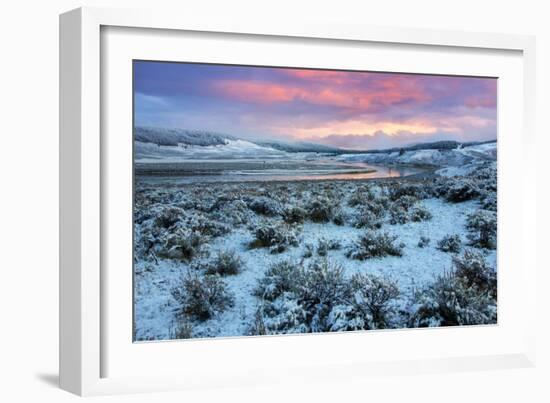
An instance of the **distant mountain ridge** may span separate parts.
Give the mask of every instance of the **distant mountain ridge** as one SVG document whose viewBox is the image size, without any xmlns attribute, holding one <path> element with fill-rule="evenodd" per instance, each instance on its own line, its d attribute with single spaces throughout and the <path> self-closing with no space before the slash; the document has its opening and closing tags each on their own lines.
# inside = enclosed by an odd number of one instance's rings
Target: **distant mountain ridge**
<svg viewBox="0 0 550 403">
<path fill-rule="evenodd" d="M 460 147 L 467 147 L 485 144 L 494 143 L 498 140 L 496 140 L 479 141 L 461 142 L 453 140 L 446 140 L 431 142 L 425 142 L 403 147 L 394 147 L 385 149 L 359 150 L 345 150 L 345 154 L 367 154 L 388 153 L 406 151 L 429 150 L 449 150 L 456 149 Z"/>
<path fill-rule="evenodd" d="M 134 140 L 143 143 L 151 143 L 160 146 L 178 146 L 182 145 L 206 147 L 211 146 L 223 146 L 231 142 L 244 141 L 262 147 L 289 153 L 310 152 L 340 154 L 375 154 L 424 150 L 452 150 L 458 148 L 486 144 L 496 142 L 496 140 L 462 142 L 450 140 L 420 143 L 403 147 L 394 147 L 385 149 L 357 150 L 344 149 L 311 142 L 287 142 L 275 140 L 258 140 L 244 139 L 231 135 L 207 131 L 199 130 L 137 126 L 134 130 Z"/>
<path fill-rule="evenodd" d="M 291 143 L 276 141 L 263 141 L 249 140 L 258 145 L 266 147 L 270 147 L 280 151 L 293 152 L 309 152 L 332 153 L 342 153 L 344 150 L 338 148 L 315 143 L 307 142 L 295 142 Z"/>
</svg>

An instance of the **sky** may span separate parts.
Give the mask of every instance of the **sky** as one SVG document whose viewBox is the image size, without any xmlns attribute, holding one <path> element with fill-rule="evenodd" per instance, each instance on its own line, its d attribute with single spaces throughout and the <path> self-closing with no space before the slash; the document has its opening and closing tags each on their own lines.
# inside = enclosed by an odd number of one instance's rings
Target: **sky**
<svg viewBox="0 0 550 403">
<path fill-rule="evenodd" d="M 228 134 L 247 139 L 272 139 L 286 141 L 304 141 L 351 149 L 372 149 L 404 146 L 421 142 L 443 140 L 476 141 L 497 139 L 497 79 L 491 78 L 348 71 L 302 69 L 140 61 L 134 61 L 134 125 L 211 131 Z"/>
</svg>

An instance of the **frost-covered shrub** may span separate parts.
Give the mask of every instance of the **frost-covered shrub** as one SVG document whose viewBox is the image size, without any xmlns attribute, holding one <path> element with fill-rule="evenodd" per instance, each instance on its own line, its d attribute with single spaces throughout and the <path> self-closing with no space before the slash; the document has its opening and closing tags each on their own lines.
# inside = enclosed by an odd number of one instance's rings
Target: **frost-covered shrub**
<svg viewBox="0 0 550 403">
<path fill-rule="evenodd" d="M 418 247 L 422 248 L 427 247 L 430 243 L 430 238 L 429 238 L 425 236 L 421 236 L 418 243 Z"/>
<path fill-rule="evenodd" d="M 349 285 L 343 275 L 343 268 L 324 259 L 312 262 L 303 273 L 303 279 L 297 291 L 297 299 L 307 313 L 308 325 L 312 332 L 322 332 L 328 330 L 327 317 L 334 306 L 341 304 L 349 297 Z"/>
<path fill-rule="evenodd" d="M 219 210 L 223 210 L 227 205 L 231 203 L 234 199 L 230 194 L 222 194 L 217 196 L 213 204 L 209 207 L 209 211 L 212 212 Z"/>
<path fill-rule="evenodd" d="M 303 269 L 301 265 L 288 261 L 281 261 L 271 266 L 266 272 L 262 278 L 258 281 L 258 285 L 255 291 L 255 295 L 268 301 L 272 301 L 286 292 L 296 292 L 299 285 L 302 281 L 303 277 Z"/>
<path fill-rule="evenodd" d="M 273 301 L 260 304 L 255 315 L 255 321 L 251 333 L 255 335 L 275 334 L 286 333 L 305 333 L 310 331 L 307 325 L 307 313 L 300 303 L 295 299 L 294 295 L 285 292 L 282 296 Z"/>
<path fill-rule="evenodd" d="M 199 320 L 205 320 L 210 318 L 217 313 L 222 312 L 228 307 L 232 306 L 234 299 L 233 295 L 228 291 L 225 282 L 217 275 L 209 275 L 201 276 L 197 274 L 188 274 L 182 277 L 181 284 L 172 290 L 172 294 L 174 298 L 181 306 L 181 313 Z"/>
<path fill-rule="evenodd" d="M 382 225 L 382 221 L 379 215 L 372 211 L 367 208 L 362 208 L 355 214 L 353 224 L 356 228 L 379 229 Z"/>
<path fill-rule="evenodd" d="M 385 210 L 389 205 L 389 199 L 383 193 L 382 195 L 380 190 L 377 195 L 374 191 L 370 189 L 367 191 L 357 191 L 352 195 L 348 201 L 348 204 L 352 207 L 357 207 L 365 211 L 369 211 L 376 216 L 381 219 L 385 214 Z"/>
<path fill-rule="evenodd" d="M 399 295 L 398 287 L 395 283 L 387 279 L 369 274 L 355 274 L 349 282 L 349 290 L 346 295 L 345 302 L 338 305 L 334 305 L 329 314 L 327 320 L 327 325 L 331 331 L 363 330 L 374 329 L 380 329 L 391 327 L 392 323 L 391 318 L 395 312 L 395 300 Z"/>
<path fill-rule="evenodd" d="M 340 304 L 342 305 L 337 305 L 332 308 L 327 318 L 327 323 L 330 331 L 338 332 L 339 331 L 348 331 L 365 330 L 367 326 L 363 312 L 356 309 L 353 305 L 347 304 Z"/>
<path fill-rule="evenodd" d="M 390 219 L 390 224 L 394 225 L 399 224 L 404 224 L 408 222 L 409 220 L 409 215 L 407 210 L 401 206 L 397 204 L 395 204 L 390 207 L 389 211 Z"/>
<path fill-rule="evenodd" d="M 308 216 L 311 221 L 319 223 L 323 223 L 330 222 L 333 217 L 334 206 L 332 202 L 329 198 L 321 196 L 311 200 L 306 208 L 307 213 L 308 211 Z"/>
<path fill-rule="evenodd" d="M 345 224 L 346 220 L 346 217 L 342 209 L 340 208 L 335 208 L 333 212 L 333 216 L 332 221 L 335 225 L 341 226 Z"/>
<path fill-rule="evenodd" d="M 196 187 L 193 192 L 192 202 L 186 206 L 191 209 L 204 213 L 210 213 L 214 211 L 212 208 L 216 203 L 217 197 L 214 193 L 214 189 L 211 189 L 203 187 Z"/>
<path fill-rule="evenodd" d="M 343 275 L 343 270 L 341 266 L 326 259 L 317 259 L 310 263 L 304 271 L 303 283 L 301 284 L 300 293 L 302 299 L 324 301 L 329 301 L 339 300 L 345 297 L 347 292 L 346 287 L 346 282 Z"/>
<path fill-rule="evenodd" d="M 154 225 L 159 228 L 167 229 L 173 226 L 184 216 L 184 212 L 182 209 L 174 207 L 169 207 L 162 210 L 156 217 L 154 221 Z"/>
<path fill-rule="evenodd" d="M 450 274 L 438 278 L 435 282 L 424 289 L 416 293 L 414 309 L 410 319 L 410 326 L 415 327 L 449 326 L 487 324 L 497 323 L 497 311 L 496 300 L 486 292 L 481 292 L 474 287 L 469 287 L 460 277 Z"/>
<path fill-rule="evenodd" d="M 376 217 L 381 218 L 385 216 L 387 208 L 389 207 L 390 203 L 389 199 L 386 197 L 377 197 L 369 201 L 368 201 L 362 205 L 363 208 L 373 213 Z"/>
<path fill-rule="evenodd" d="M 249 205 L 250 209 L 256 213 L 268 216 L 274 216 L 278 215 L 281 211 L 281 207 L 280 207 L 279 203 L 272 199 L 264 196 L 260 196 L 252 200 Z"/>
<path fill-rule="evenodd" d="M 453 257 L 454 275 L 455 276 L 463 280 L 463 281 L 467 287 L 475 287 L 478 291 L 488 293 L 492 298 L 496 299 L 497 293 L 497 275 L 495 270 L 490 266 L 488 264 L 481 253 L 473 250 L 466 250 L 462 256 L 457 256 Z"/>
<path fill-rule="evenodd" d="M 456 203 L 474 199 L 480 196 L 481 192 L 475 180 L 467 178 L 459 178 L 449 179 L 443 189 L 443 193 L 446 200 L 452 202 Z"/>
<path fill-rule="evenodd" d="M 159 257 L 189 261 L 193 259 L 200 251 L 201 247 L 207 240 L 200 232 L 180 229 L 172 234 L 168 235 L 163 245 L 158 252 Z"/>
<path fill-rule="evenodd" d="M 256 317 L 255 324 L 256 332 L 262 329 L 268 334 L 302 332 L 318 332 L 330 330 L 327 323 L 328 316 L 334 306 L 343 304 L 349 297 L 349 284 L 344 278 L 342 268 L 325 260 L 316 261 L 305 267 L 301 265 L 286 261 L 277 264 L 271 267 L 259 282 L 256 294 L 263 300 L 259 307 L 261 318 Z"/>
<path fill-rule="evenodd" d="M 460 252 L 462 246 L 462 242 L 458 234 L 454 234 L 452 235 L 447 235 L 442 238 L 438 243 L 437 248 L 443 252 L 456 253 Z"/>
<path fill-rule="evenodd" d="M 488 265 L 481 253 L 471 250 L 466 250 L 463 255 L 453 257 L 453 270 L 449 273 L 440 277 L 433 283 L 416 293 L 414 297 L 414 310 L 410 320 L 410 325 L 415 327 L 436 326 L 446 326 L 488 324 L 496 323 L 497 317 L 497 280 L 496 271 Z"/>
<path fill-rule="evenodd" d="M 239 273 L 243 264 L 242 259 L 238 256 L 236 252 L 232 250 L 226 251 L 220 251 L 217 255 L 214 260 L 206 265 L 206 274 L 218 274 L 222 276 L 229 275 L 235 275 Z"/>
<path fill-rule="evenodd" d="M 138 225 L 142 225 L 145 221 L 149 220 L 155 216 L 156 214 L 150 209 L 144 206 L 138 206 L 136 203 L 136 208 L 134 212 L 134 224 Z M 163 224 L 159 222 L 160 223 L 154 225 L 157 227 L 164 228 Z M 177 220 L 173 222 L 177 222 Z M 168 225 L 172 225 L 174 224 L 170 224 Z"/>
<path fill-rule="evenodd" d="M 388 315 L 394 310 L 390 303 L 399 296 L 399 291 L 396 283 L 385 278 L 368 274 L 355 274 L 351 279 L 350 283 L 352 294 L 352 305 L 357 311 L 361 312 L 365 320 L 366 329 L 382 329 L 388 327 L 389 321 Z"/>
<path fill-rule="evenodd" d="M 475 170 L 468 174 L 467 177 L 477 182 L 480 189 L 485 193 L 491 193 L 496 194 L 497 188 L 497 174 L 496 163 L 493 162 L 481 168 Z"/>
<path fill-rule="evenodd" d="M 342 267 L 325 259 L 313 261 L 307 266 L 285 261 L 272 266 L 260 280 L 255 294 L 262 299 L 252 326 L 252 334 L 268 334 L 302 332 L 316 332 L 389 328 L 394 308 L 393 303 L 399 294 L 397 285 L 389 280 L 368 274 L 355 275 L 350 279 L 345 279 Z"/>
<path fill-rule="evenodd" d="M 427 183 L 407 183 L 399 182 L 394 185 L 389 187 L 389 195 L 390 199 L 394 201 L 399 200 L 404 197 L 411 197 L 417 200 L 432 197 L 434 193 L 431 185 Z"/>
<path fill-rule="evenodd" d="M 417 197 L 409 195 L 403 195 L 398 199 L 393 202 L 393 205 L 396 205 L 401 207 L 405 210 L 407 211 L 413 206 L 420 201 Z"/>
<path fill-rule="evenodd" d="M 136 258 L 146 260 L 156 260 L 156 253 L 160 248 L 161 243 L 156 234 L 154 234 L 151 228 L 139 225 L 134 225 L 134 237 L 135 241 L 134 246 L 134 253 Z"/>
<path fill-rule="evenodd" d="M 484 180 L 489 181 L 496 182 L 497 178 L 497 171 L 496 162 L 490 162 L 482 167 L 475 170 L 470 173 L 469 176 L 480 180 Z"/>
<path fill-rule="evenodd" d="M 217 221 L 211 219 L 201 214 L 199 214 L 188 218 L 185 222 L 185 228 L 190 229 L 195 232 L 199 232 L 202 234 L 213 237 L 218 237 L 226 234 L 230 232 L 231 228 L 227 225 Z"/>
<path fill-rule="evenodd" d="M 394 225 L 399 224 L 404 224 L 410 221 L 416 222 L 429 220 L 433 217 L 429 210 L 419 203 L 417 199 L 411 196 L 405 195 L 391 205 L 389 210 L 390 220 L 390 224 Z"/>
<path fill-rule="evenodd" d="M 229 223 L 233 225 L 240 225 L 249 222 L 251 217 L 254 213 L 249 209 L 246 203 L 242 200 L 234 200 L 225 204 L 221 207 L 211 213 L 210 216 L 214 219 L 218 221 Z"/>
<path fill-rule="evenodd" d="M 399 244 L 395 244 L 397 237 L 384 232 L 369 231 L 362 235 L 352 244 L 348 248 L 346 252 L 346 256 L 353 259 L 362 260 L 376 257 L 393 256 L 402 256 L 403 245 Z"/>
<path fill-rule="evenodd" d="M 285 222 L 289 224 L 293 224 L 297 223 L 300 224 L 304 222 L 306 218 L 307 214 L 306 210 L 302 208 L 297 206 L 293 206 L 288 208 L 283 211 L 283 218 Z"/>
<path fill-rule="evenodd" d="M 362 206 L 370 201 L 374 200 L 376 196 L 371 187 L 367 185 L 363 185 L 358 187 L 351 195 L 348 200 L 348 205 L 351 207 Z"/>
<path fill-rule="evenodd" d="M 477 211 L 468 215 L 467 220 L 466 227 L 469 231 L 468 238 L 471 242 L 471 245 L 489 249 L 496 249 L 497 221 L 497 217 L 496 212 L 487 210 L 477 210 Z"/>
<path fill-rule="evenodd" d="M 358 193 L 363 196 L 361 198 L 356 194 L 354 199 L 349 200 L 356 200 L 352 204 L 358 207 L 356 212 L 352 218 L 354 226 L 358 228 L 380 228 L 387 209 L 389 205 L 389 199 L 384 195 L 376 194 L 369 190 L 368 192 Z"/>
<path fill-rule="evenodd" d="M 318 241 L 317 248 L 317 254 L 320 256 L 326 256 L 329 250 L 337 250 L 341 248 L 341 243 L 337 240 L 333 240 L 335 239 L 328 240 L 324 238 L 320 238 Z"/>
<path fill-rule="evenodd" d="M 429 220 L 433 217 L 430 211 L 423 206 L 419 205 L 415 205 L 410 209 L 409 214 L 411 221 L 416 222 L 425 221 Z"/>
<path fill-rule="evenodd" d="M 298 246 L 298 228 L 287 225 L 285 225 L 264 223 L 261 224 L 254 230 L 255 240 L 251 242 L 250 248 L 269 247 L 271 253 L 279 253 L 283 252 L 292 246 Z"/>
</svg>

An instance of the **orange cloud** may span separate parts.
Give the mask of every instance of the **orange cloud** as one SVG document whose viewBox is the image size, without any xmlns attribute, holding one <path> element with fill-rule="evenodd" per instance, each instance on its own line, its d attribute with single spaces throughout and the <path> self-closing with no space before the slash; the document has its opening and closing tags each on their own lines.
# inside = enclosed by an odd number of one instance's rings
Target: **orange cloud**
<svg viewBox="0 0 550 403">
<path fill-rule="evenodd" d="M 320 122 L 299 120 L 281 120 L 277 122 L 272 122 L 269 126 L 269 131 L 275 134 L 291 138 L 295 140 L 312 141 L 312 139 L 316 139 L 320 140 L 336 136 L 361 137 L 370 137 L 374 136 L 378 133 L 382 132 L 390 138 L 394 136 L 398 137 L 405 133 L 412 135 L 420 134 L 427 135 L 438 133 L 442 128 L 438 125 L 428 120 L 420 119 L 409 120 L 405 122 L 397 122 L 389 120 L 360 119 L 335 120 Z"/>
<path fill-rule="evenodd" d="M 427 122 L 417 121 L 413 121 L 401 123 L 389 121 L 381 121 L 371 122 L 360 120 L 350 120 L 346 121 L 336 121 L 316 127 L 303 128 L 293 129 L 294 136 L 300 139 L 316 137 L 324 137 L 332 135 L 350 135 L 371 136 L 378 132 L 383 132 L 390 136 L 397 135 L 403 132 L 431 134 L 437 132 L 438 128 Z"/>
</svg>

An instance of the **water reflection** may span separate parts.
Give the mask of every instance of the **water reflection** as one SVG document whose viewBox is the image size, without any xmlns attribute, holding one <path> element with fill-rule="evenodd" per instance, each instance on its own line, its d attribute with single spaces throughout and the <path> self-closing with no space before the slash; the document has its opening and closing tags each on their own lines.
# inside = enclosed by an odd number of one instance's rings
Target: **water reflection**
<svg viewBox="0 0 550 403">
<path fill-rule="evenodd" d="M 139 182 L 156 183 L 189 184 L 194 183 L 235 182 L 282 181 L 319 180 L 358 180 L 397 177 L 402 177 L 424 172 L 423 169 L 411 167 L 394 167 L 370 165 L 359 163 L 345 165 L 347 169 L 337 169 L 321 170 L 317 169 L 309 170 L 293 170 L 277 169 L 255 170 L 222 171 L 207 175 L 149 176 L 137 176 Z"/>
</svg>

